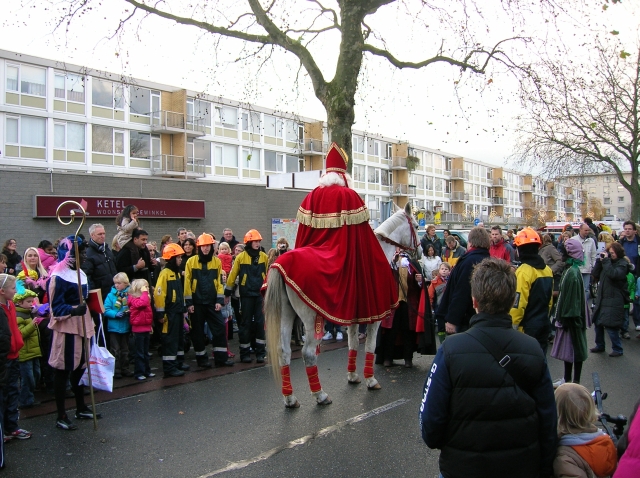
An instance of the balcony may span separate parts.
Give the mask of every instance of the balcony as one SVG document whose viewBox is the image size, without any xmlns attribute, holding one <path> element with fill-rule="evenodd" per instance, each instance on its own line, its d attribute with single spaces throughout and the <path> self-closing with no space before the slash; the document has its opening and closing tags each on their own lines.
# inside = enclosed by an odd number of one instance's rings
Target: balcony
<svg viewBox="0 0 640 478">
<path fill-rule="evenodd" d="M 200 178 L 205 176 L 205 165 L 204 160 L 200 159 L 189 158 L 186 162 L 184 156 L 166 155 L 158 155 L 151 158 L 152 164 L 151 168 L 154 175 L 167 177 L 196 178 Z"/>
<path fill-rule="evenodd" d="M 495 205 L 503 205 L 504 203 L 504 198 L 502 197 L 493 197 L 492 200 L 492 204 Z"/>
<path fill-rule="evenodd" d="M 573 207 L 565 207 L 565 212 L 568 213 L 575 213 L 576 211 L 577 210 Z"/>
<path fill-rule="evenodd" d="M 185 114 L 163 110 L 150 113 L 150 125 L 153 133 L 157 133 L 174 134 L 186 132 L 187 136 L 196 137 L 205 135 L 205 131 L 204 119 L 193 116 L 188 116 L 185 123 Z"/>
<path fill-rule="evenodd" d="M 531 185 L 522 185 L 521 189 L 523 193 L 524 192 L 533 192 L 533 186 Z"/>
<path fill-rule="evenodd" d="M 325 155 L 328 151 L 328 142 L 320 140 L 314 139 L 305 139 L 302 146 L 302 154 L 311 156 L 316 155 Z"/>
<path fill-rule="evenodd" d="M 574 194 L 567 194 L 566 199 L 569 200 L 573 201 L 575 198 Z"/>
<path fill-rule="evenodd" d="M 206 133 L 206 129 L 204 119 L 199 117 L 189 115 L 187 117 L 186 128 L 185 126 L 187 137 L 195 137 L 204 136 Z"/>
<path fill-rule="evenodd" d="M 391 192 L 392 196 L 401 196 L 416 197 L 416 188 L 414 185 L 400 184 L 392 184 L 392 188 Z"/>
<path fill-rule="evenodd" d="M 441 216 L 441 222 L 450 223 L 462 223 L 463 221 L 463 215 L 461 214 L 444 212 Z"/>
<path fill-rule="evenodd" d="M 392 159 L 391 169 L 394 170 L 406 170 L 407 168 L 407 157 L 393 156 Z"/>
<path fill-rule="evenodd" d="M 494 187 L 507 187 L 507 181 L 502 178 L 494 178 L 492 183 Z"/>
<path fill-rule="evenodd" d="M 451 171 L 451 179 L 464 180 L 469 180 L 469 172 L 461 169 L 455 169 Z"/>
<path fill-rule="evenodd" d="M 451 194 L 451 201 L 454 202 L 464 202 L 469 201 L 469 194 L 468 194 L 464 192 L 454 192 L 452 193 Z"/>
</svg>

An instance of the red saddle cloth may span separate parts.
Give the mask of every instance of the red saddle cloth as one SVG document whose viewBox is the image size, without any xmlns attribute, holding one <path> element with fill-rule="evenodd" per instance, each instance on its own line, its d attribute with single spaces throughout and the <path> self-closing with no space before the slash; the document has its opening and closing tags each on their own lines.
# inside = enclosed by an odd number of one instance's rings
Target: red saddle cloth
<svg viewBox="0 0 640 478">
<path fill-rule="evenodd" d="M 277 268 L 288 285 L 299 295 L 302 300 L 324 318 L 337 324 L 346 325 L 379 321 L 391 315 L 398 304 L 398 290 L 388 262 L 368 222 L 369 214 L 360 196 L 352 189 L 337 185 L 315 188 L 303 201 L 298 211 L 297 218 L 299 222 L 295 248 L 279 257 L 271 267 Z"/>
</svg>

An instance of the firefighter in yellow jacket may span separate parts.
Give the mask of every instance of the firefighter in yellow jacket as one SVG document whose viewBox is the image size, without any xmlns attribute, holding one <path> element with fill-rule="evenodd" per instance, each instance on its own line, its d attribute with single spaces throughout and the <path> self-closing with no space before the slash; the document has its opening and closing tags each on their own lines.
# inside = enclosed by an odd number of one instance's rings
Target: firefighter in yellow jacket
<svg viewBox="0 0 640 478">
<path fill-rule="evenodd" d="M 184 300 L 180 269 L 181 262 L 184 251 L 178 244 L 166 244 L 161 257 L 166 260 L 166 265 L 159 274 L 154 293 L 154 301 L 156 309 L 156 320 L 162 324 L 162 356 L 164 377 L 176 377 L 184 375 L 184 371 L 189 369 L 188 365 L 184 363 L 184 316 L 186 311 Z"/>
<path fill-rule="evenodd" d="M 191 338 L 195 352 L 198 366 L 204 368 L 211 368 L 205 349 L 205 341 L 204 324 L 208 324 L 212 337 L 212 342 L 214 362 L 217 366 L 234 366 L 234 361 L 228 357 L 226 335 L 225 320 L 222 315 L 221 310 L 224 303 L 224 288 L 222 280 L 222 263 L 213 253 L 214 238 L 209 234 L 204 233 L 198 237 L 196 245 L 198 249 L 197 254 L 187 260 L 185 268 L 184 281 L 184 294 L 187 310 L 191 315 Z"/>
<path fill-rule="evenodd" d="M 527 227 L 519 232 L 514 241 L 517 251 L 518 258 L 521 264 L 516 271 L 516 297 L 515 302 L 510 312 L 514 328 L 537 339 L 544 353 L 546 351 L 550 326 L 549 316 L 553 300 L 553 273 L 538 253 L 541 243 L 540 236 L 534 229 Z"/>
<path fill-rule="evenodd" d="M 239 325 L 240 354 L 242 363 L 251 363 L 250 348 L 252 339 L 255 338 L 256 350 L 256 363 L 264 363 L 266 354 L 263 306 L 263 300 L 260 290 L 266 277 L 268 257 L 260 248 L 262 238 L 258 230 L 252 229 L 244 235 L 245 250 L 236 257 L 225 289 L 225 304 L 230 300 L 237 277 L 239 286 L 241 310 Z"/>
</svg>

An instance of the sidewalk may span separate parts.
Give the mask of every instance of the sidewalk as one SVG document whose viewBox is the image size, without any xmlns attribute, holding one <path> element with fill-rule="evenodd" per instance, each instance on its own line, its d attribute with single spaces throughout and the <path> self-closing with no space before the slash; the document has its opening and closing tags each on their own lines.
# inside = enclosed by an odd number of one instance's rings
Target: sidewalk
<svg viewBox="0 0 640 478">
<path fill-rule="evenodd" d="M 185 363 L 191 366 L 190 370 L 186 372 L 184 376 L 180 377 L 163 378 L 162 365 L 161 360 L 156 351 L 152 351 L 153 355 L 150 360 L 152 372 L 156 373 L 155 377 L 139 382 L 135 377 L 114 379 L 114 387 L 111 393 L 98 390 L 94 390 L 94 397 L 97 404 L 125 397 L 132 396 L 166 388 L 208 379 L 213 377 L 236 373 L 250 369 L 267 366 L 268 364 L 256 364 L 254 355 L 252 355 L 253 362 L 249 364 L 240 363 L 237 336 L 229 342 L 230 350 L 236 354 L 234 366 L 214 367 L 210 369 L 198 369 L 193 348 L 185 355 Z M 43 391 L 35 393 L 35 400 L 42 404 L 29 409 L 20 410 L 20 418 L 24 419 L 49 414 L 56 412 L 54 396 Z M 334 340 L 326 341 L 321 343 L 321 351 L 328 351 L 348 347 L 348 342 L 345 335 L 345 340 L 338 342 Z M 301 346 L 297 346 L 292 343 L 292 360 L 301 358 Z M 75 408 L 75 398 L 67 398 L 65 406 L 69 409 Z M 84 387 L 86 392 L 85 402 L 90 405 L 90 398 L 88 394 L 88 387 Z M 210 355 L 210 346 L 206 346 L 210 360 L 213 366 L 213 360 Z"/>
</svg>

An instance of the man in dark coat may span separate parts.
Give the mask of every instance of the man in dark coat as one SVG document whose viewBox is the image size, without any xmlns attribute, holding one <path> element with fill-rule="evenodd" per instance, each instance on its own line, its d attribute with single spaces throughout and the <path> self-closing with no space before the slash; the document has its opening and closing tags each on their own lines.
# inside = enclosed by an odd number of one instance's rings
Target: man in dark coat
<svg viewBox="0 0 640 478">
<path fill-rule="evenodd" d="M 535 339 L 512 329 L 509 310 L 515 298 L 516 282 L 514 271 L 505 261 L 489 258 L 479 263 L 474 270 L 471 280 L 473 305 L 478 312 L 471 320 L 471 329 L 446 339 L 436 355 L 425 383 L 419 414 L 422 437 L 428 447 L 441 449 L 439 460 L 440 472 L 443 477 L 491 478 L 536 478 L 552 476 L 557 439 L 557 415 L 552 383 L 543 353 Z"/>
<path fill-rule="evenodd" d="M 471 230 L 468 237 L 468 250 L 457 262 L 450 275 L 449 280 L 436 314 L 436 320 L 439 325 L 439 330 L 443 329 L 440 325 L 445 324 L 445 331 L 449 334 L 468 330 L 470 319 L 475 313 L 472 303 L 470 281 L 474 266 L 484 259 L 489 257 L 490 235 L 483 227 L 478 226 Z"/>
<path fill-rule="evenodd" d="M 434 247 L 436 257 L 442 257 L 442 243 L 436 234 L 436 227 L 433 225 L 428 225 L 425 233 L 421 240 L 421 245 L 423 252 L 427 253 L 426 252 L 428 246 L 431 245 Z"/>
<path fill-rule="evenodd" d="M 132 239 L 123 246 L 116 258 L 116 267 L 119 272 L 126 273 L 130 282 L 136 279 L 145 279 L 150 285 L 150 268 L 153 267 L 149 251 L 146 246 L 148 238 L 148 233 L 141 229 L 136 229 L 132 234 Z"/>
<path fill-rule="evenodd" d="M 226 227 L 223 231 L 223 241 L 228 243 L 231 250 L 233 251 L 235 247 L 239 242 L 240 241 L 237 241 L 231 229 Z"/>
<path fill-rule="evenodd" d="M 100 223 L 89 226 L 90 239 L 86 251 L 86 255 L 81 267 L 87 277 L 89 284 L 89 289 L 100 289 L 103 301 L 105 300 L 113 285 L 113 278 L 117 273 L 115 258 L 111 250 L 106 243 L 106 234 L 104 226 Z M 99 320 L 97 314 L 91 314 L 95 324 L 99 325 Z M 108 318 L 104 315 L 102 316 L 105 330 L 107 330 Z M 107 334 L 107 348 L 109 344 L 109 334 Z"/>
</svg>

